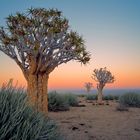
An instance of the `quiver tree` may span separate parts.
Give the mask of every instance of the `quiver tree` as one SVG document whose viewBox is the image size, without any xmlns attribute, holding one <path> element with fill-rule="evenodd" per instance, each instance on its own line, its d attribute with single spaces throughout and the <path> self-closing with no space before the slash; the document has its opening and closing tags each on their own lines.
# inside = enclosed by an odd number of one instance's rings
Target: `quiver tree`
<svg viewBox="0 0 140 140">
<path fill-rule="evenodd" d="M 48 110 L 48 105 L 47 88 L 49 75 L 59 64 L 66 63 L 71 60 L 76 60 L 81 63 L 86 64 L 90 59 L 89 53 L 85 50 L 84 41 L 81 36 L 74 32 L 69 29 L 68 20 L 63 17 L 61 12 L 56 9 L 47 10 L 43 8 L 31 8 L 25 13 L 16 13 L 16 15 L 10 15 L 7 19 L 6 23 L 7 27 L 5 29 L 4 27 L 0 28 L 0 50 L 14 60 L 21 69 L 25 78 L 27 82 L 28 102 L 29 100 L 30 105 L 34 106 L 37 111 L 41 111 L 47 114 Z"/>
<path fill-rule="evenodd" d="M 97 83 L 98 97 L 98 103 L 101 104 L 102 104 L 103 93 L 102 92 L 103 89 L 107 83 L 113 83 L 115 80 L 114 76 L 113 76 L 109 70 L 107 70 L 106 66 L 105 68 L 95 69 L 94 70 L 92 75 L 92 79 L 94 79 Z"/>
<path fill-rule="evenodd" d="M 89 82 L 86 82 L 84 86 L 86 89 L 86 90 L 88 94 L 91 90 L 93 86 L 93 84 Z"/>
</svg>

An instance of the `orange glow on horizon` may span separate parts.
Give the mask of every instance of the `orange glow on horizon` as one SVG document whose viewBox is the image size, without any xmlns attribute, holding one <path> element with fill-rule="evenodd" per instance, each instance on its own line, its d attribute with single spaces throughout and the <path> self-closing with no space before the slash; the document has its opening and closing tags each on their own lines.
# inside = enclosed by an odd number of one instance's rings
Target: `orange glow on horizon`
<svg viewBox="0 0 140 140">
<path fill-rule="evenodd" d="M 77 68 L 80 66 L 71 67 L 71 65 L 70 65 L 67 67 L 63 66 L 59 68 L 56 68 L 56 70 L 50 74 L 49 80 L 48 83 L 48 88 L 51 89 L 72 89 L 76 88 L 78 89 L 82 89 L 84 88 L 84 84 L 85 82 L 89 82 L 93 83 L 94 89 L 96 89 L 96 83 L 91 77 L 92 70 L 90 74 L 89 71 L 89 67 L 81 66 L 83 67 Z M 114 83 L 106 84 L 105 88 L 140 88 L 140 79 L 136 77 L 140 77 L 140 76 L 139 72 L 134 75 L 129 75 L 129 77 L 128 78 L 128 73 L 119 72 L 115 74 L 114 73 L 116 80 Z M 17 74 L 18 76 L 10 74 L 5 74 L 1 75 L 0 80 L 0 85 L 1 87 L 2 83 L 8 82 L 9 79 L 12 78 L 14 79 L 14 83 L 16 83 L 18 80 L 18 86 L 22 86 L 27 87 L 26 81 L 21 71 L 18 73 Z M 77 71 L 78 70 L 80 71 Z"/>
<path fill-rule="evenodd" d="M 94 63 L 86 66 L 80 65 L 80 64 L 73 61 L 66 64 L 64 64 L 55 69 L 50 75 L 49 77 L 48 86 L 49 89 L 71 89 L 75 88 L 80 89 L 84 89 L 84 84 L 85 82 L 89 82 L 93 83 L 94 89 L 96 89 L 96 82 L 91 78 L 92 72 L 94 68 L 99 68 L 99 67 L 101 64 L 95 67 L 94 64 Z M 131 70 L 129 67 L 128 69 L 126 64 L 125 68 L 127 69 L 127 71 L 123 68 L 125 67 L 117 67 L 117 65 L 114 66 L 116 67 L 111 67 L 111 66 L 108 68 L 112 73 L 115 77 L 116 81 L 115 82 L 110 84 L 106 84 L 105 88 L 140 88 L 140 74 L 138 70 L 132 67 Z M 21 86 L 27 87 L 26 81 L 20 69 L 14 62 L 9 59 L 8 64 L 3 65 L 3 67 L 1 67 L 0 80 L 0 86 L 4 83 L 9 81 L 9 79 L 13 78 L 15 84 L 18 80 L 18 85 Z M 10 71 L 9 72 L 9 68 L 6 67 L 8 66 L 10 67 Z M 93 65 L 94 67 L 91 66 Z"/>
</svg>

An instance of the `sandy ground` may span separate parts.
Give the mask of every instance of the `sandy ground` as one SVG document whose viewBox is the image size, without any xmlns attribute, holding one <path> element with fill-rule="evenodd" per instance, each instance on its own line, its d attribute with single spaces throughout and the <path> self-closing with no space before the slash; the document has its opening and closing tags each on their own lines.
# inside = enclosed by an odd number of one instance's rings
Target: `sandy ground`
<svg viewBox="0 0 140 140">
<path fill-rule="evenodd" d="M 85 99 L 84 98 L 80 98 L 81 103 L 79 104 L 84 104 L 87 106 L 83 107 L 72 107 L 71 106 L 70 111 L 62 112 L 50 112 L 49 115 L 50 118 L 56 121 L 57 124 L 61 133 L 64 137 L 67 140 L 140 140 L 140 108 L 130 108 L 129 111 L 125 111 L 121 112 L 120 111 L 116 111 L 116 107 L 119 103 L 109 101 L 109 105 L 107 105 L 93 106 L 92 103 L 87 103 Z"/>
</svg>

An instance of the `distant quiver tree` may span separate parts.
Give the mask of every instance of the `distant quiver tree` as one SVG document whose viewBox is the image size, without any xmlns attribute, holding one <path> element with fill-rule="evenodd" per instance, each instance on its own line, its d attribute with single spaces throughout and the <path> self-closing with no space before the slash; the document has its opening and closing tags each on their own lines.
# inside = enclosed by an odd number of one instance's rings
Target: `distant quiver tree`
<svg viewBox="0 0 140 140">
<path fill-rule="evenodd" d="M 98 100 L 97 98 L 99 104 L 102 104 L 103 92 L 102 94 L 103 89 L 107 83 L 113 83 L 115 80 L 114 76 L 113 76 L 109 70 L 107 70 L 106 66 L 105 68 L 95 69 L 94 70 L 92 75 L 92 79 L 94 79 L 97 83 L 98 96 Z"/>
<path fill-rule="evenodd" d="M 57 67 L 62 63 L 66 63 L 71 60 L 76 60 L 81 63 L 86 64 L 90 59 L 90 55 L 86 50 L 84 45 L 84 41 L 82 37 L 77 34 L 79 33 L 74 32 L 69 29 L 68 20 L 64 17 L 63 17 L 61 12 L 56 9 L 49 9 L 49 10 L 42 8 L 31 8 L 25 13 L 17 13 L 14 15 L 10 15 L 6 20 L 6 27 L 0 27 L 0 50 L 14 60 L 21 69 L 25 78 L 27 82 L 28 102 L 29 100 L 30 105 L 34 106 L 37 111 L 43 111 L 47 116 L 48 110 L 48 100 L 47 89 L 49 74 Z"/>
<path fill-rule="evenodd" d="M 87 92 L 88 94 L 91 90 L 93 86 L 93 84 L 89 82 L 86 82 L 84 86 L 85 86 Z"/>
</svg>

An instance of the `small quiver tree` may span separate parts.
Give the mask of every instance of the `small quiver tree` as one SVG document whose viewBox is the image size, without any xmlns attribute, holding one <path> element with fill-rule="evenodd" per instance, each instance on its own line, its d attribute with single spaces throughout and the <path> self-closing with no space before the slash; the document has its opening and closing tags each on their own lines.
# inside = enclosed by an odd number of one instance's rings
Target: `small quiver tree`
<svg viewBox="0 0 140 140">
<path fill-rule="evenodd" d="M 68 20 L 63 17 L 61 12 L 56 9 L 49 9 L 49 10 L 42 8 L 31 8 L 24 14 L 20 13 L 16 13 L 16 15 L 10 15 L 7 19 L 6 23 L 7 27 L 5 29 L 4 27 L 0 28 L 0 50 L 3 52 L 15 61 L 22 71 L 27 83 L 28 100 L 30 105 L 34 106 L 37 111 L 41 111 L 47 114 L 48 110 L 48 101 L 47 88 L 49 75 L 59 64 L 66 63 L 71 60 L 76 60 L 81 63 L 86 64 L 90 59 L 89 53 L 85 50 L 84 41 L 81 36 L 74 32 L 69 29 Z"/>
<path fill-rule="evenodd" d="M 92 75 L 92 79 L 94 79 L 97 83 L 98 97 L 98 99 L 97 100 L 99 104 L 102 104 L 103 95 L 102 90 L 103 92 L 103 89 L 107 83 L 113 83 L 115 80 L 114 76 L 113 76 L 109 70 L 107 70 L 106 66 L 105 68 L 95 69 L 94 70 Z"/>
<path fill-rule="evenodd" d="M 93 86 L 93 84 L 89 82 L 86 82 L 84 86 L 86 89 L 86 90 L 88 94 L 91 90 Z"/>
</svg>

